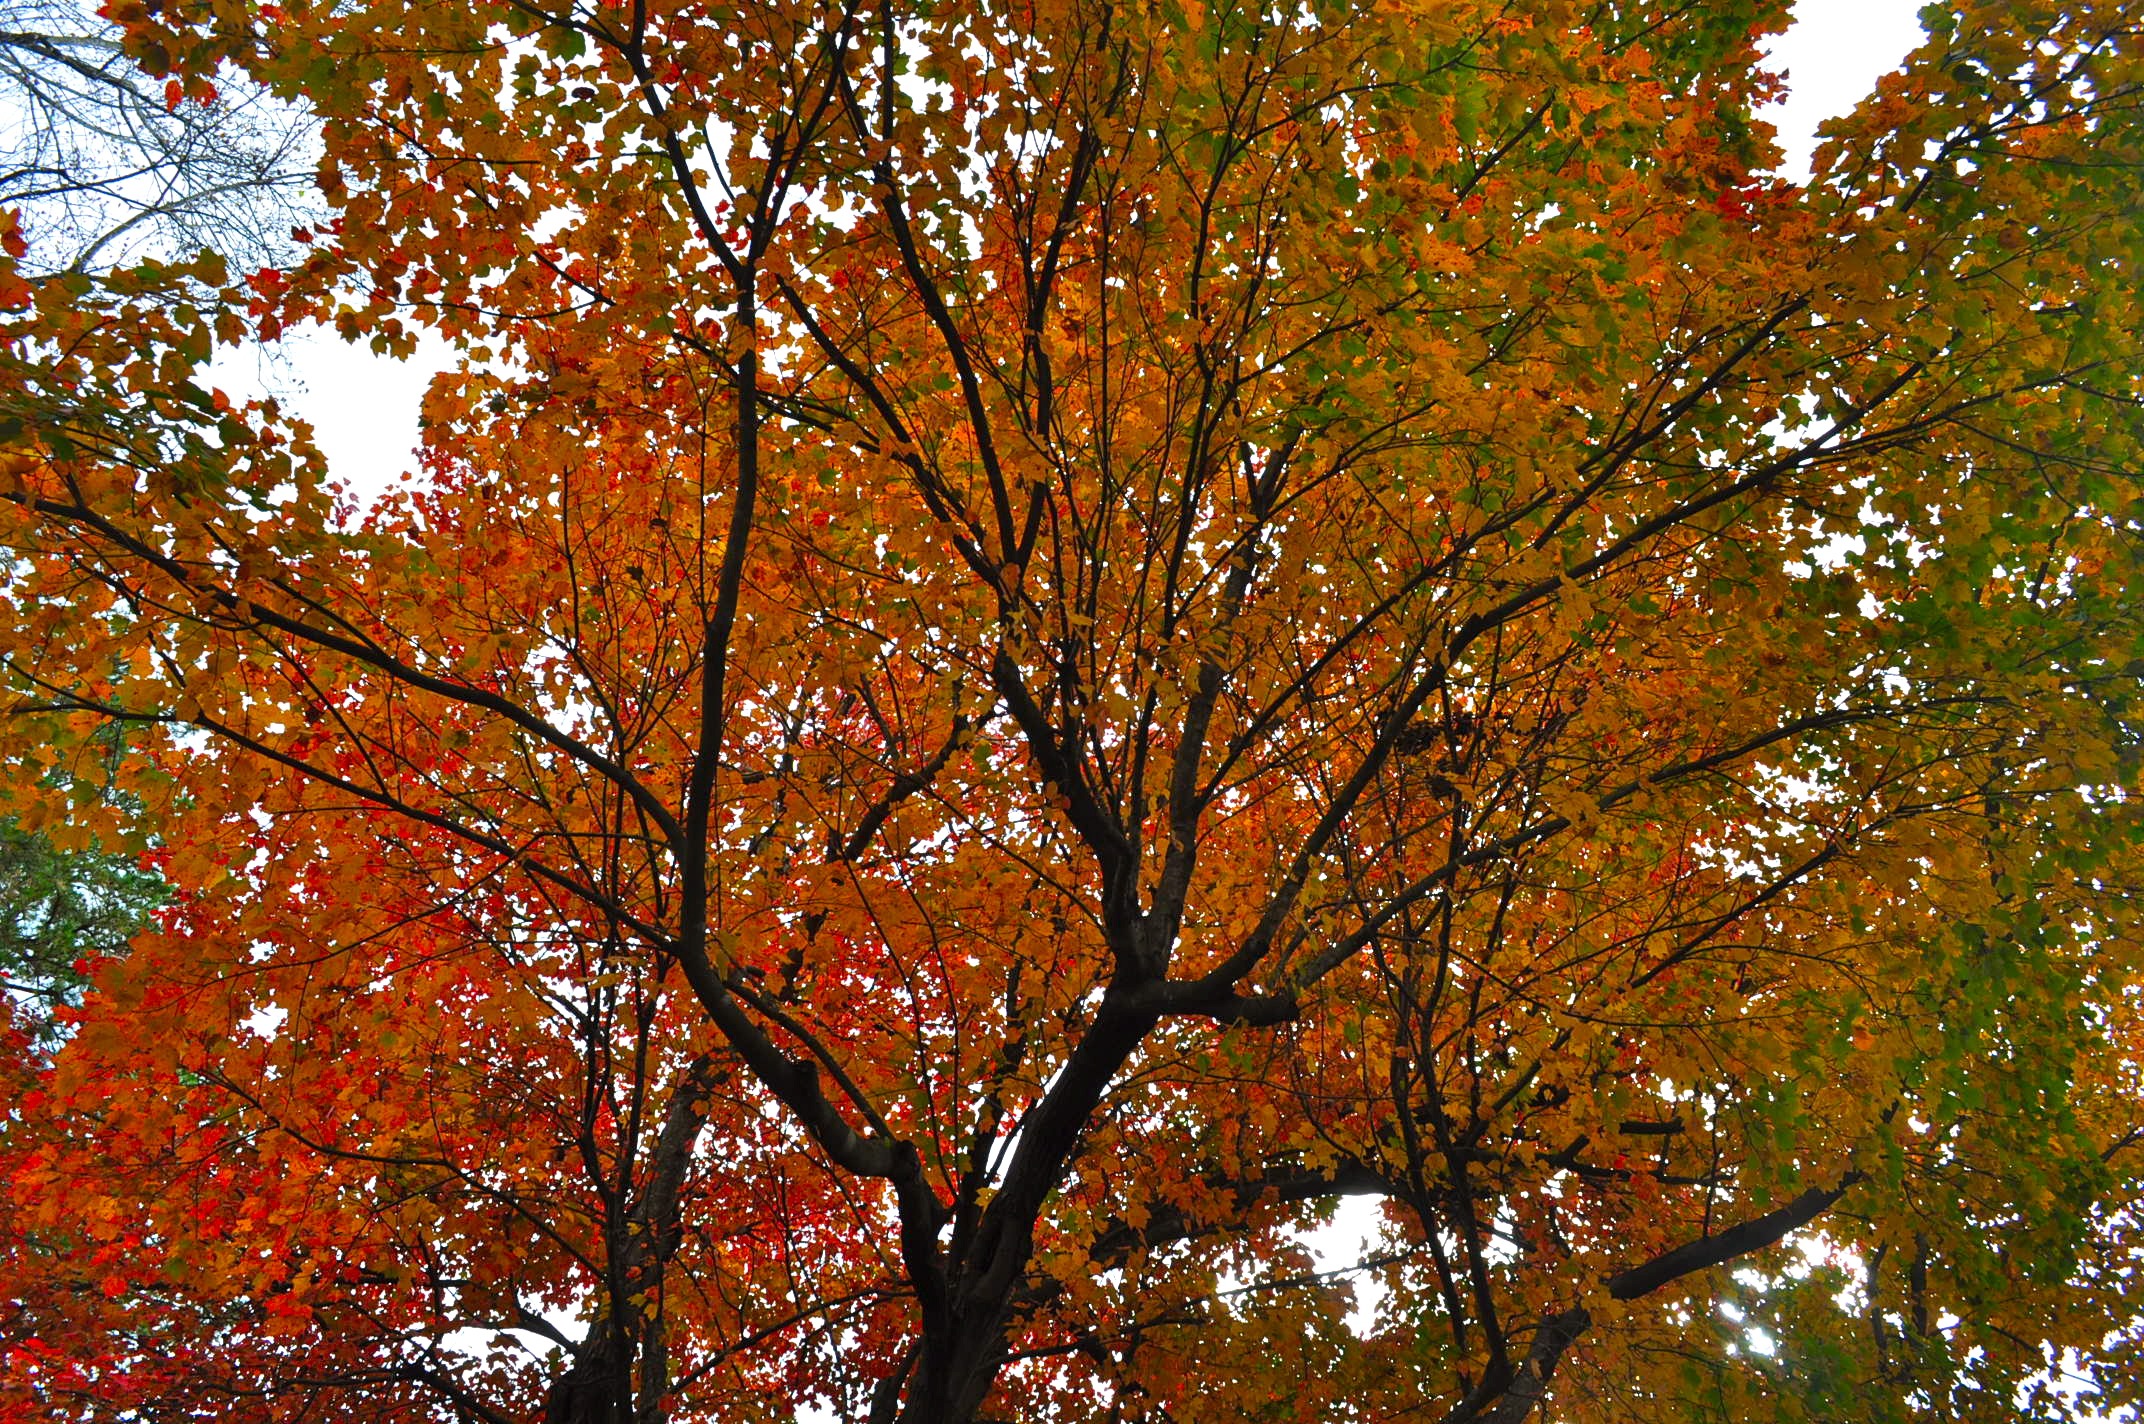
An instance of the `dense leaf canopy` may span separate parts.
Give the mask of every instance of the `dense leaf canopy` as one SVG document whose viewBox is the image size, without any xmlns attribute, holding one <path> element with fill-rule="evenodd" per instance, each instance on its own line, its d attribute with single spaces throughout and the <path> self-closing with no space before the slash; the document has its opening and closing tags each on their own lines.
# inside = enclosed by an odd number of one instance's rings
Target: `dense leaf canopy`
<svg viewBox="0 0 2144 1424">
<path fill-rule="evenodd" d="M 1823 142 L 1808 184 L 1777 177 L 1760 46 L 1782 3 L 749 3 L 714 0 L 118 0 L 135 51 L 183 103 L 226 64 L 320 116 L 328 222 L 295 265 L 232 279 L 217 258 L 89 276 L 0 275 L 0 632 L 18 813 L 66 846 L 145 835 L 176 897 L 127 951 L 98 956 L 49 1053 L 18 1023 L 1 1157 L 6 1418 L 98 1420 L 1001 1421 L 1993 1419 L 2062 1416 L 2055 1366 L 2139 1405 L 2134 1290 L 2144 952 L 2137 917 L 2144 17 L 2126 0 L 1978 0 L 1926 10 L 1929 42 Z M 299 425 L 205 387 L 211 349 L 314 318 L 390 352 L 436 331 L 463 359 L 431 389 L 414 477 L 368 509 L 339 492 Z M 1335 1261 L 1305 1235 L 1347 1201 L 1364 1239 Z"/>
</svg>

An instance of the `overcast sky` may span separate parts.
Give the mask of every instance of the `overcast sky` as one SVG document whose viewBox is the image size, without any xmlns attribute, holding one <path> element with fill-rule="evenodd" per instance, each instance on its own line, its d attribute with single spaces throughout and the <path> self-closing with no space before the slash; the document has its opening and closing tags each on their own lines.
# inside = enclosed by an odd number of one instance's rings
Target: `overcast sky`
<svg viewBox="0 0 2144 1424">
<path fill-rule="evenodd" d="M 448 358 L 444 346 L 433 342 L 408 363 L 376 357 L 362 347 L 349 345 L 315 328 L 286 337 L 281 345 L 290 367 L 268 380 L 298 415 L 311 422 L 335 476 L 369 499 L 409 466 L 417 438 L 417 409 L 426 383 Z M 1774 61 L 1785 70 L 1792 90 L 1788 101 L 1765 114 L 1778 127 L 1790 177 L 1805 177 L 1818 123 L 1847 111 L 1921 39 L 1916 0 L 1798 0 L 1795 26 L 1773 46 Z M 231 352 L 216 364 L 214 378 L 235 392 L 254 393 L 264 384 L 257 359 Z"/>
</svg>

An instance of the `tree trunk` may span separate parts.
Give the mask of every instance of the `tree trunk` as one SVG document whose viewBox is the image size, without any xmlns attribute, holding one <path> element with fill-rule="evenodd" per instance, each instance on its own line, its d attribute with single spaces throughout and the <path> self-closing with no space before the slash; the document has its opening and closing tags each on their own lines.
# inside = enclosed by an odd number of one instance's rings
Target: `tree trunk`
<svg viewBox="0 0 2144 1424">
<path fill-rule="evenodd" d="M 636 1424 L 633 1400 L 633 1348 L 630 1340 L 607 1323 L 576 1356 L 570 1366 L 552 1385 L 545 1400 L 544 1424 Z"/>
</svg>

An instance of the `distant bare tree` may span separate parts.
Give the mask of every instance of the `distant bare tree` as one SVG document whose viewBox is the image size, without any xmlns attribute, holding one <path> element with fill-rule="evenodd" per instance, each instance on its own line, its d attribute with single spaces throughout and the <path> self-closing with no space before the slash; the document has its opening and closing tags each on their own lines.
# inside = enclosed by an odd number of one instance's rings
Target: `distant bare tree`
<svg viewBox="0 0 2144 1424">
<path fill-rule="evenodd" d="M 271 263 L 292 251 L 291 229 L 319 216 L 312 184 L 314 132 L 310 117 L 233 75 L 218 77 L 219 96 L 211 103 L 168 102 L 164 83 L 144 71 L 123 49 L 119 30 L 81 0 L 0 0 L 0 204 L 23 209 L 32 265 L 45 272 L 106 267 L 140 257 L 177 257 L 210 247 L 244 266 Z"/>
</svg>

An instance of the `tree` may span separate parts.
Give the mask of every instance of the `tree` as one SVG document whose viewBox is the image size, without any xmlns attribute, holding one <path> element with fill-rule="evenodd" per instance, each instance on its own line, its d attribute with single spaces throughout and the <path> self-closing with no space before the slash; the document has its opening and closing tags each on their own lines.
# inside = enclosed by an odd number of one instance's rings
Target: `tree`
<svg viewBox="0 0 2144 1424">
<path fill-rule="evenodd" d="M 39 270 L 101 267 L 145 256 L 179 258 L 209 247 L 256 263 L 287 262 L 292 252 L 289 230 L 318 216 L 310 202 L 311 128 L 302 111 L 279 105 L 228 73 L 198 74 L 187 80 L 152 75 L 126 53 L 119 27 L 71 0 L 9 0 L 0 6 L 0 95 L 9 117 L 0 141 L 0 204 L 27 211 Z M 163 69 L 169 61 L 150 52 L 142 60 Z"/>
<path fill-rule="evenodd" d="M 15 757 L 56 767 L 118 718 L 133 753 L 73 770 L 64 825 L 112 837 L 107 785 L 160 826 L 175 902 L 93 986 L 7 1129 L 10 1383 L 25 1418 L 522 1420 L 1446 1418 L 2061 1418 L 2045 1372 L 2057 1356 L 2133 1404 L 2138 961 L 2139 31 L 2133 5 L 2004 0 L 1928 10 L 1931 41 L 1827 140 L 1806 188 L 1774 178 L 1757 44 L 1781 5 L 1378 7 L 296 4 L 116 9 L 134 44 L 196 74 L 228 61 L 321 115 L 335 220 L 298 267 L 228 287 L 214 261 L 63 284 L 10 277 L 5 629 Z M 421 477 L 368 512 L 339 501 L 303 434 L 192 379 L 214 336 L 314 316 L 390 350 L 427 325 L 466 354 L 429 396 Z M 1366 1259 L 1321 1270 L 1301 1234 L 1350 1196 L 1378 1203 Z M 222 302 L 156 300 L 181 279 Z"/>
<path fill-rule="evenodd" d="M 11 1017 L 24 1040 L 9 1045 L 11 1052 L 52 1047 L 57 1009 L 77 1003 L 86 985 L 80 964 L 122 955 L 132 935 L 144 929 L 162 897 L 162 883 L 128 856 L 95 853 L 60 854 L 46 838 L 12 823 L 0 823 L 0 988 L 8 995 Z"/>
<path fill-rule="evenodd" d="M 317 215 L 307 202 L 309 125 L 301 111 L 277 104 L 225 72 L 223 93 L 208 78 L 155 80 L 125 53 L 121 29 L 67 0 L 12 0 L 0 5 L 0 100 L 8 119 L 0 138 L 0 208 L 16 209 L 11 227 L 18 263 L 37 273 L 106 268 L 146 256 L 182 257 L 212 246 L 259 264 L 289 259 L 292 224 Z M 75 1002 L 84 986 L 78 963 L 120 955 L 162 898 L 161 881 L 129 855 L 110 855 L 84 845 L 63 853 L 43 833 L 0 820 L 0 982 L 10 1009 L 10 1052 L 47 1050 L 54 1044 L 53 1008 Z"/>
</svg>

